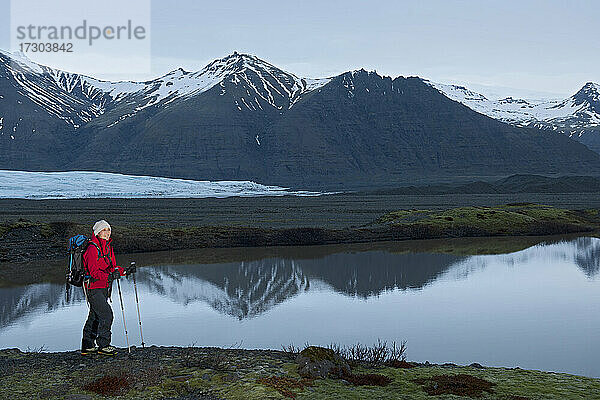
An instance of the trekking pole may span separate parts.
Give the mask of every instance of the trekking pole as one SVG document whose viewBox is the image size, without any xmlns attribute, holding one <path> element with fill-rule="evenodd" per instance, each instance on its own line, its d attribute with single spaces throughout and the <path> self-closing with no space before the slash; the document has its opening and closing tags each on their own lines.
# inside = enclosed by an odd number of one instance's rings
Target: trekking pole
<svg viewBox="0 0 600 400">
<path fill-rule="evenodd" d="M 142 330 L 142 325 L 140 313 L 139 304 L 138 294 L 135 273 L 135 271 L 132 275 L 133 279 L 135 295 L 137 309 L 139 326 L 140 330 L 141 344 L 144 349 L 145 346 Z M 135 266 L 135 262 L 130 263 L 134 266 Z"/>
<path fill-rule="evenodd" d="M 126 325 L 124 310 L 122 296 L 119 279 L 117 279 L 117 284 L 119 295 L 121 308 L 122 312 L 124 329 L 125 333 L 128 350 L 128 353 L 131 354 L 131 351 L 128 339 L 128 334 L 127 330 Z"/>
</svg>

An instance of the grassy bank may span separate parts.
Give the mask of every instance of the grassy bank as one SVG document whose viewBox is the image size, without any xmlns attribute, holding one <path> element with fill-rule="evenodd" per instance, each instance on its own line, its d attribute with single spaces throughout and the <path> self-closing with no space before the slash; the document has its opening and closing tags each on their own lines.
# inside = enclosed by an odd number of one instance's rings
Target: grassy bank
<svg viewBox="0 0 600 400">
<path fill-rule="evenodd" d="M 409 227 L 420 229 L 430 236 L 445 235 L 461 237 L 466 236 L 487 236 L 544 234 L 592 231 L 600 227 L 599 209 L 574 210 L 557 208 L 545 205 L 530 203 L 512 203 L 498 206 L 461 207 L 438 211 L 414 209 L 397 211 L 386 214 L 375 221 L 373 225 L 382 225 L 401 229 Z"/>
<path fill-rule="evenodd" d="M 77 399 L 81 400 L 111 398 L 132 399 L 242 399 L 246 400 L 261 399 L 468 399 L 596 399 L 600 398 L 600 380 L 564 374 L 503 368 L 488 368 L 475 364 L 471 366 L 439 365 L 410 363 L 411 368 L 402 367 L 357 365 L 353 367 L 353 373 L 358 375 L 375 374 L 387 377 L 385 386 L 378 386 L 375 381 L 352 382 L 342 379 L 302 379 L 297 372 L 297 365 L 288 353 L 279 351 L 205 348 L 150 347 L 145 349 L 134 349 L 131 359 L 123 352 L 113 358 L 99 356 L 83 357 L 77 352 L 55 353 L 23 353 L 16 350 L 0 350 L 0 393 L 12 399 Z"/>
</svg>

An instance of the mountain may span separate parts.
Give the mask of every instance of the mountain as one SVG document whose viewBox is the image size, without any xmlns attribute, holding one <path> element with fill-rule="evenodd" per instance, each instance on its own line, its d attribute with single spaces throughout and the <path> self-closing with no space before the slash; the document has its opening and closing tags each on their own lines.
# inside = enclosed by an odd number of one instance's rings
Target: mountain
<svg viewBox="0 0 600 400">
<path fill-rule="evenodd" d="M 325 79 L 300 78 L 252 55 L 235 53 L 212 62 L 200 71 L 190 72 L 179 69 L 147 82 L 109 82 L 41 66 L 19 56 L 0 53 L 0 169 L 42 170 L 86 170 L 209 180 L 246 180 L 287 187 L 345 189 L 390 186 L 413 181 L 466 180 L 470 178 L 499 178 L 518 173 L 553 175 L 589 174 L 600 175 L 600 156 L 567 137 L 529 127 L 515 127 L 485 116 L 447 97 L 429 83 L 417 77 L 398 77 L 394 79 L 363 70 L 351 71 Z"/>
<path fill-rule="evenodd" d="M 479 93 L 470 90 L 463 86 L 440 84 L 425 80 L 423 81 L 435 88 L 449 98 L 459 102 L 480 113 L 501 121 L 520 127 L 532 127 L 562 133 L 584 144 L 594 151 L 600 154 L 600 85 L 592 82 L 587 83 L 576 93 L 567 99 L 532 100 L 509 97 L 497 99 L 491 99 Z"/>
</svg>

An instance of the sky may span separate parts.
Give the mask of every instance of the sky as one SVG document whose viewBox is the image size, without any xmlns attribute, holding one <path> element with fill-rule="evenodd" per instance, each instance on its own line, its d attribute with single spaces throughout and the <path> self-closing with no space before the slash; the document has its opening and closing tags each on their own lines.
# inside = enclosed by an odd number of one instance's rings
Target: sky
<svg viewBox="0 0 600 400">
<path fill-rule="evenodd" d="M 107 79 L 150 79 L 180 67 L 189 70 L 199 70 L 214 59 L 223 57 L 235 51 L 252 54 L 299 76 L 312 77 L 332 76 L 349 70 L 363 68 L 389 76 L 418 76 L 438 82 L 500 87 L 570 96 L 588 81 L 600 83 L 600 49 L 599 30 L 600 2 L 580 0 L 562 1 L 551 0 L 457 1 L 447 0 L 391 1 L 329 0 L 277 1 L 269 0 L 253 1 L 153 0 L 150 5 L 151 33 L 151 70 L 143 74 L 128 73 L 96 76 Z M 7 11 L 0 14 L 0 48 L 10 50 L 10 17 Z M 9 10 L 11 0 L 0 0 L 0 5 Z M 54 0 L 59 8 L 61 0 Z"/>
</svg>

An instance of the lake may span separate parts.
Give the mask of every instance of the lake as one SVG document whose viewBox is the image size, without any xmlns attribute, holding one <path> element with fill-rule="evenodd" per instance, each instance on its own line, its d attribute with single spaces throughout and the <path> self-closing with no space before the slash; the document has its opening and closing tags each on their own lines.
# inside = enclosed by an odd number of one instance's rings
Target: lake
<svg viewBox="0 0 600 400">
<path fill-rule="evenodd" d="M 133 258 L 138 260 L 137 281 L 145 342 L 156 345 L 207 346 L 280 349 L 282 345 L 372 344 L 379 339 L 389 342 L 407 340 L 407 359 L 421 362 L 469 364 L 475 362 L 489 366 L 519 367 L 600 377 L 600 239 L 588 237 L 563 239 L 464 239 L 460 241 L 433 241 L 257 249 L 222 249 L 150 254 L 116 257 L 123 265 Z M 40 283 L 27 286 L 0 288 L 0 348 L 17 347 L 21 349 L 56 351 L 78 350 L 87 307 L 82 290 L 72 290 L 70 299 L 66 301 L 64 284 Z M 132 280 L 121 279 L 130 343 L 140 345 L 140 338 Z M 113 290 L 113 345 L 125 347 L 125 337 L 116 284 Z M 503 248 L 502 254 L 484 255 L 465 255 L 469 251 L 485 252 L 489 248 Z"/>
</svg>

